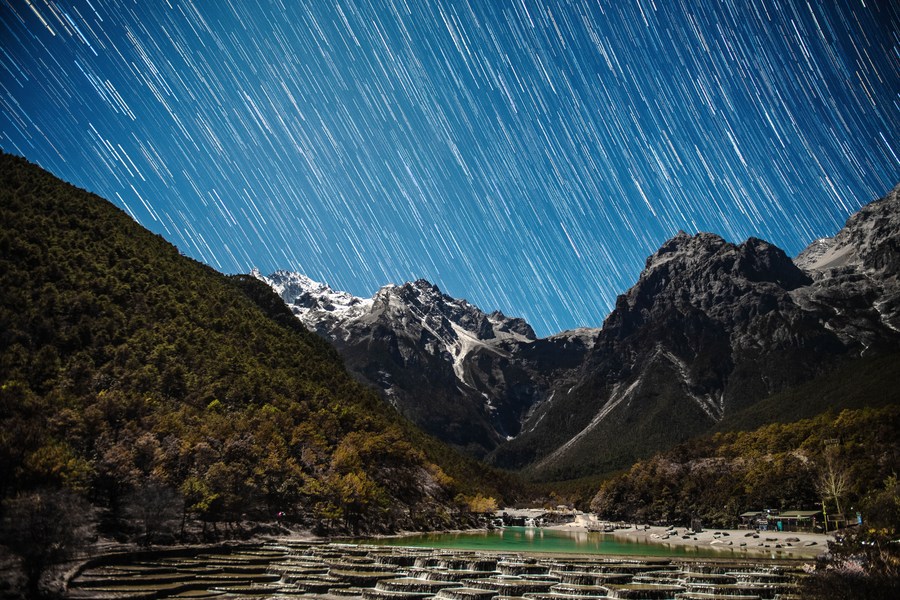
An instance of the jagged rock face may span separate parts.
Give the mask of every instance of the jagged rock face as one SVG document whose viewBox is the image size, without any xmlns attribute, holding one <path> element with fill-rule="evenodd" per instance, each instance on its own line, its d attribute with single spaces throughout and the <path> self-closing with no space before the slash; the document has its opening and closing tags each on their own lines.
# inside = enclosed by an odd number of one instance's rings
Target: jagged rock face
<svg viewBox="0 0 900 600">
<path fill-rule="evenodd" d="M 279 271 L 266 278 L 256 271 L 252 274 L 270 283 L 306 326 L 332 342 L 344 358 L 349 369 L 362 380 L 377 387 L 397 410 L 428 432 L 477 456 L 482 456 L 518 432 L 529 410 L 541 400 L 555 373 L 578 366 L 587 348 L 580 336 L 537 341 L 533 329 L 523 320 L 494 312 L 488 315 L 464 300 L 453 299 L 425 280 L 383 287 L 369 300 L 342 293 L 299 274 Z M 534 367 L 547 356 L 547 367 Z"/>
<path fill-rule="evenodd" d="M 529 469 L 537 477 L 562 478 L 612 470 L 708 430 L 725 416 L 825 372 L 844 359 L 900 350 L 900 185 L 890 195 L 859 210 L 835 237 L 816 241 L 793 261 L 781 249 L 754 237 L 736 246 L 711 233 L 677 234 L 649 258 L 637 283 L 620 298 L 601 329 L 568 332 L 538 340 L 528 323 L 496 313 L 486 314 L 464 301 L 451 298 L 426 281 L 384 287 L 370 299 L 357 298 L 292 273 L 279 272 L 266 279 L 307 326 L 333 342 L 354 374 L 378 387 L 398 410 L 429 432 L 501 467 Z"/>
<path fill-rule="evenodd" d="M 834 237 L 817 240 L 799 254 L 795 261 L 798 266 L 818 278 L 828 278 L 847 271 L 863 272 L 883 278 L 900 276 L 900 184 L 885 197 L 867 205 L 850 217 L 845 225 Z"/>
<path fill-rule="evenodd" d="M 854 216 L 834 239 L 817 241 L 794 261 L 772 244 L 752 238 L 736 246 L 713 234 L 677 234 L 649 258 L 637 284 L 618 299 L 573 385 L 553 390 L 554 398 L 540 407 L 523 427 L 523 433 L 494 452 L 490 459 L 507 468 L 529 468 L 536 476 L 558 478 L 618 468 L 636 458 L 706 431 L 724 416 L 772 394 L 811 379 L 845 359 L 900 348 L 898 332 L 898 242 L 900 203 L 896 189 L 887 198 L 869 205 Z"/>
<path fill-rule="evenodd" d="M 900 328 L 900 192 L 899 185 L 884 198 L 866 206 L 849 218 L 845 226 L 834 237 L 817 240 L 797 256 L 796 263 L 815 279 L 814 285 L 797 290 L 792 295 L 795 302 L 806 310 L 819 314 L 829 328 L 847 347 L 861 346 L 864 352 L 872 353 L 894 348 Z"/>
</svg>

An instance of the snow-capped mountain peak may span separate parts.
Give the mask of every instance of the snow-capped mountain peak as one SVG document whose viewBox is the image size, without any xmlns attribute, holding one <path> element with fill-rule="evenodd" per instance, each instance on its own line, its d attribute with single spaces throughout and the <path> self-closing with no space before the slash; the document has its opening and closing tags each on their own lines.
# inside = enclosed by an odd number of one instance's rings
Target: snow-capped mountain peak
<svg viewBox="0 0 900 600">
<path fill-rule="evenodd" d="M 311 330 L 317 330 L 317 324 L 322 320 L 332 318 L 341 320 L 356 317 L 369 311 L 373 301 L 355 296 L 347 292 L 333 290 L 329 285 L 315 281 L 303 274 L 282 270 L 277 271 L 267 277 L 262 275 L 255 267 L 251 272 L 252 276 L 268 284 L 285 302 L 296 316 Z"/>
<path fill-rule="evenodd" d="M 534 403 L 537 387 L 520 385 L 521 374 L 517 356 L 523 347 L 531 346 L 537 339 L 532 327 L 521 318 L 511 318 L 498 311 L 487 314 L 467 301 L 446 295 L 437 285 L 423 279 L 398 285 L 385 285 L 367 300 L 333 288 L 301 274 L 279 270 L 266 278 L 255 269 L 250 274 L 271 286 L 307 328 L 333 343 L 357 375 L 382 390 L 386 399 L 409 418 L 427 421 L 426 428 L 430 433 L 443 436 L 464 447 L 480 447 L 484 453 L 520 430 L 521 413 Z M 423 416 L 424 405 L 432 407 L 433 415 Z M 507 369 L 518 370 L 508 381 Z M 457 428 L 448 435 L 447 427 Z"/>
<path fill-rule="evenodd" d="M 496 345 L 505 341 L 529 342 L 536 339 L 533 329 L 522 319 L 507 317 L 497 310 L 489 315 L 464 300 L 450 297 L 429 281 L 422 279 L 400 285 L 390 284 L 382 287 L 370 298 L 361 298 L 344 291 L 336 291 L 326 284 L 317 282 L 302 274 L 288 271 L 277 271 L 267 277 L 254 268 L 251 275 L 265 282 L 277 293 L 308 328 L 330 338 L 346 338 L 349 331 L 380 324 L 397 332 L 402 332 L 412 339 L 420 339 L 425 333 L 435 339 L 426 346 L 436 353 L 444 352 L 452 359 L 455 371 L 461 382 L 465 383 L 461 362 L 475 348 Z"/>
</svg>

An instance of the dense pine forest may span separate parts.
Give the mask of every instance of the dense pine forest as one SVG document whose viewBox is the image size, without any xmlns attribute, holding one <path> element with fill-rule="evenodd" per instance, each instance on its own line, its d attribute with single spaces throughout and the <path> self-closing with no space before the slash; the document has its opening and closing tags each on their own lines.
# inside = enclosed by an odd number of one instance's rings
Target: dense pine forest
<svg viewBox="0 0 900 600">
<path fill-rule="evenodd" d="M 98 532 L 120 539 L 190 539 L 223 535 L 249 521 L 281 521 L 325 532 L 355 532 L 448 527 L 464 522 L 469 499 L 515 491 L 505 481 L 417 432 L 347 374 L 334 349 L 302 327 L 266 285 L 245 276 L 226 277 L 189 258 L 106 201 L 60 181 L 20 158 L 0 156 L 0 488 L 7 510 L 15 498 L 59 489 L 78 496 L 95 509 Z"/>
</svg>

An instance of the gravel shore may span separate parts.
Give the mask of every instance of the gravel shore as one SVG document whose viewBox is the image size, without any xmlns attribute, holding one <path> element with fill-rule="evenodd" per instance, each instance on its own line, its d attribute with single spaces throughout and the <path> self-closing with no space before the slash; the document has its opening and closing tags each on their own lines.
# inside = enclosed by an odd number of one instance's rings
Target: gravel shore
<svg viewBox="0 0 900 600">
<path fill-rule="evenodd" d="M 774 558 L 813 558 L 827 551 L 828 541 L 833 537 L 824 534 L 801 532 L 755 531 L 728 529 L 705 529 L 697 533 L 691 532 L 683 527 L 672 528 L 655 526 L 610 524 L 594 519 L 592 515 L 578 514 L 572 523 L 552 526 L 553 529 L 580 531 L 601 530 L 608 525 L 614 528 L 611 534 L 617 537 L 637 542 L 666 544 L 672 546 L 688 546 L 702 548 L 719 548 L 723 550 L 746 552 L 748 556 L 766 556 Z"/>
</svg>

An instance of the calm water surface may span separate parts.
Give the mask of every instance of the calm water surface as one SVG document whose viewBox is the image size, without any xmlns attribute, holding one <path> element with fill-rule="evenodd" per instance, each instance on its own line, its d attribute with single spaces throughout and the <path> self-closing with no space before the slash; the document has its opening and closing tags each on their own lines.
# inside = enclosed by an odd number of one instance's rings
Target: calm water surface
<svg viewBox="0 0 900 600">
<path fill-rule="evenodd" d="M 619 539 L 610 534 L 546 529 L 526 527 L 509 527 L 491 531 L 421 534 L 399 537 L 361 540 L 365 543 L 381 545 L 427 547 L 449 549 L 515 552 L 573 553 L 588 554 L 641 556 L 690 557 L 730 557 L 739 553 L 729 550 L 718 550 L 673 546 L 664 543 L 648 544 Z"/>
</svg>

